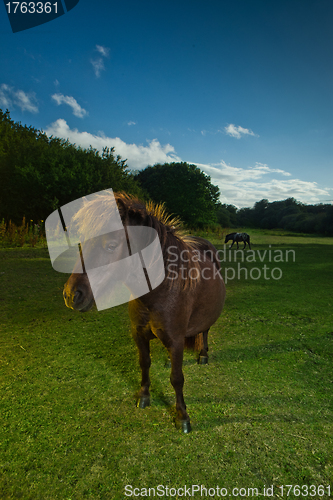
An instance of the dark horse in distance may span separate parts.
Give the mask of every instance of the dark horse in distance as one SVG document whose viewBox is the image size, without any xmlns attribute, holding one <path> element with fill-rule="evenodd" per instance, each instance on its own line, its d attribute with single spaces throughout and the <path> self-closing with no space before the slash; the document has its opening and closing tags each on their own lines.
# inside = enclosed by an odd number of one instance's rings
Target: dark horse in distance
<svg viewBox="0 0 333 500">
<path fill-rule="evenodd" d="M 150 404 L 150 384 L 149 371 L 151 363 L 150 354 L 150 340 L 158 338 L 167 349 L 171 362 L 171 373 L 170 380 L 176 395 L 176 427 L 187 433 L 191 430 L 190 421 L 183 395 L 184 378 L 182 368 L 184 347 L 192 347 L 199 351 L 202 362 L 208 362 L 208 331 L 221 314 L 225 299 L 225 287 L 220 271 L 220 267 L 215 247 L 208 241 L 186 235 L 181 228 L 179 219 L 168 217 L 162 205 L 146 204 L 129 195 L 114 193 L 122 224 L 127 232 L 133 226 L 151 227 L 157 231 L 162 251 L 165 275 L 160 284 L 154 289 L 136 299 L 129 301 L 129 311 L 133 336 L 139 351 L 139 361 L 142 373 L 141 388 L 138 394 L 137 407 L 144 408 Z M 95 302 L 88 277 L 86 272 L 78 272 L 74 270 L 64 287 L 64 297 L 67 307 L 83 312 L 90 310 Z M 77 214 L 76 219 L 83 226 L 101 223 L 108 199 L 105 195 L 101 195 L 93 202 L 86 202 Z M 111 232 L 108 241 L 104 241 L 100 249 L 101 256 L 111 248 L 113 253 L 118 251 L 117 246 L 126 245 L 126 240 L 121 242 L 114 240 Z M 101 288 L 104 280 L 118 279 L 119 276 L 101 276 Z M 135 274 L 136 269 L 128 267 L 127 273 Z"/>
<path fill-rule="evenodd" d="M 243 249 L 245 249 L 247 242 L 251 250 L 250 240 L 250 236 L 246 233 L 238 233 L 234 232 L 229 234 L 225 237 L 225 243 L 226 243 L 231 240 L 232 240 L 232 243 L 230 247 L 231 249 L 235 242 L 237 243 L 237 249 L 239 249 L 239 247 L 238 243 L 240 242 L 244 242 L 244 246 Z"/>
</svg>

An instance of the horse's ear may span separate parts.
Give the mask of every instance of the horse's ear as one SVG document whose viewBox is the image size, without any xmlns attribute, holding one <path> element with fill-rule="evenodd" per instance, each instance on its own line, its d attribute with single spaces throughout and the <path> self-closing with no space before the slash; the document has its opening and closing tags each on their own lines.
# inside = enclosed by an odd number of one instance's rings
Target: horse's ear
<svg viewBox="0 0 333 500">
<path fill-rule="evenodd" d="M 119 196 L 115 196 L 115 198 L 119 212 L 123 225 L 124 223 L 125 225 L 126 221 L 128 214 L 128 207 L 126 203 L 126 200 L 120 195 L 121 196 L 117 195 Z"/>
</svg>

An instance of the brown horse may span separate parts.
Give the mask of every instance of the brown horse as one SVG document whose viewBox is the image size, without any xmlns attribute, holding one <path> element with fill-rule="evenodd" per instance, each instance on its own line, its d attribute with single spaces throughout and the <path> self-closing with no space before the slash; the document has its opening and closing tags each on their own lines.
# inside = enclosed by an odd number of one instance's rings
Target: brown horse
<svg viewBox="0 0 333 500">
<path fill-rule="evenodd" d="M 133 336 L 139 351 L 139 360 L 142 373 L 141 389 L 138 394 L 137 406 L 144 408 L 150 404 L 150 386 L 149 369 L 151 364 L 150 353 L 150 340 L 158 337 L 168 351 L 171 362 L 171 373 L 170 380 L 176 394 L 176 427 L 187 433 L 191 430 L 190 422 L 183 396 L 184 377 L 182 372 L 183 352 L 185 347 L 195 348 L 200 351 L 199 362 L 204 363 L 208 360 L 208 349 L 207 338 L 209 329 L 218 318 L 223 308 L 225 297 L 225 286 L 221 275 L 215 247 L 204 239 L 187 236 L 181 229 L 179 220 L 166 215 L 164 208 L 160 205 L 146 204 L 130 196 L 114 193 L 122 223 L 127 234 L 127 241 L 121 242 L 110 233 L 100 240 L 100 252 L 95 252 L 98 261 L 106 251 L 118 252 L 117 247 L 128 244 L 128 230 L 132 226 L 150 227 L 157 231 L 162 250 L 165 273 L 164 278 L 158 286 L 138 298 L 129 301 L 129 311 Z M 94 298 L 86 272 L 80 272 L 74 270 L 64 288 L 64 299 L 68 307 L 83 312 L 90 310 L 94 304 Z M 101 195 L 94 201 L 86 203 L 77 214 L 76 221 L 82 228 L 96 224 L 103 225 L 103 215 L 109 198 Z M 111 274 L 100 276 L 100 287 L 104 286 L 102 282 L 119 279 Z M 135 270 L 129 265 L 127 270 L 122 272 L 135 274 Z"/>
</svg>

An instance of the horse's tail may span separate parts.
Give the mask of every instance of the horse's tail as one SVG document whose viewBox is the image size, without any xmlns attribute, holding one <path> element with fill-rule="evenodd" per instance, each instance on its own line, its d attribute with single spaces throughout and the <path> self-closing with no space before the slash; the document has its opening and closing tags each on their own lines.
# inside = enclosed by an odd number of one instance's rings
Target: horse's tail
<svg viewBox="0 0 333 500">
<path fill-rule="evenodd" d="M 203 333 L 199 333 L 194 336 L 190 337 L 185 337 L 185 344 L 184 348 L 188 350 L 199 352 L 204 348 L 203 335 Z"/>
</svg>

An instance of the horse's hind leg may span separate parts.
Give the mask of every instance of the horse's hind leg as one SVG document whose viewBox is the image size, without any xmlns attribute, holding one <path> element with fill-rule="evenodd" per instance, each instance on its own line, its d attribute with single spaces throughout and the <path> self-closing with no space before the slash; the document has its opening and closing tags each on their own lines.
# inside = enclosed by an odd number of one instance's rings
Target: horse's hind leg
<svg viewBox="0 0 333 500">
<path fill-rule="evenodd" d="M 207 364 L 208 362 L 208 335 L 209 329 L 208 329 L 201 334 L 200 334 L 202 337 L 202 347 L 200 351 L 199 356 L 198 363 L 201 364 Z"/>
<path fill-rule="evenodd" d="M 184 376 L 182 371 L 183 353 L 184 345 L 179 343 L 168 348 L 169 352 L 171 361 L 171 370 L 170 381 L 175 390 L 176 396 L 176 410 L 177 414 L 176 419 L 176 427 L 181 429 L 185 433 L 189 433 L 191 430 L 190 419 L 188 414 L 186 410 L 186 407 L 183 395 Z"/>
<path fill-rule="evenodd" d="M 142 375 L 141 383 L 141 387 L 137 397 L 137 407 L 144 408 L 150 405 L 150 391 L 149 393 L 150 382 L 149 371 L 151 363 L 150 352 L 150 341 L 144 337 L 137 334 L 133 336 L 138 348 L 139 352 L 139 361 L 141 369 Z"/>
</svg>

